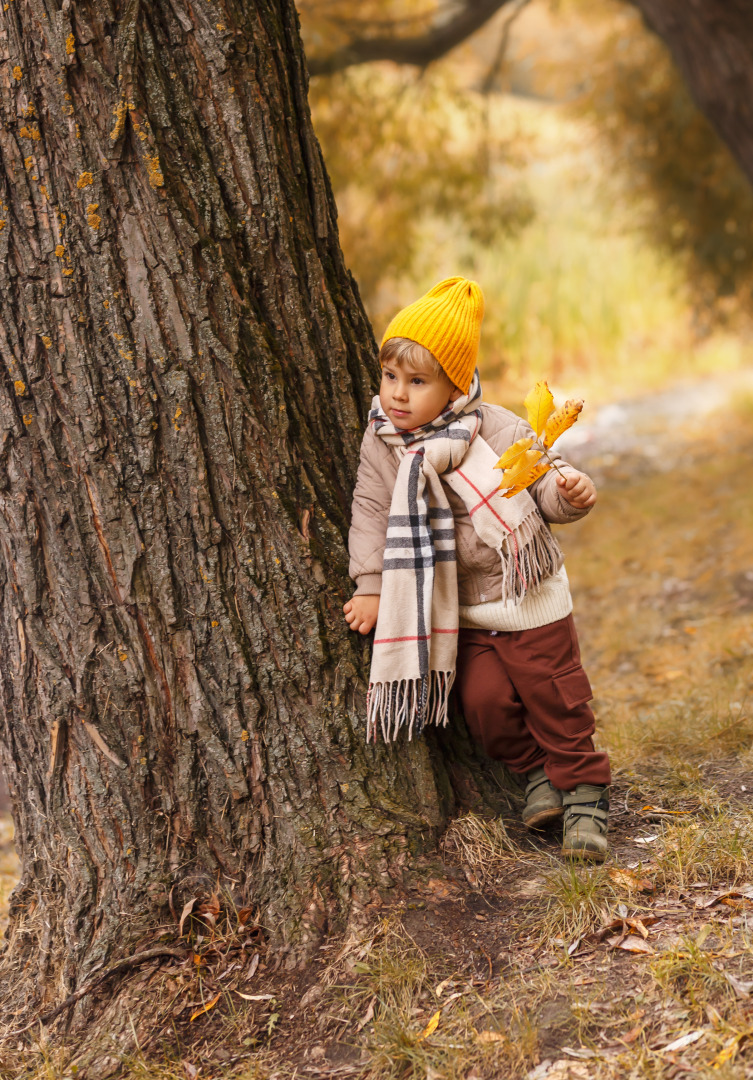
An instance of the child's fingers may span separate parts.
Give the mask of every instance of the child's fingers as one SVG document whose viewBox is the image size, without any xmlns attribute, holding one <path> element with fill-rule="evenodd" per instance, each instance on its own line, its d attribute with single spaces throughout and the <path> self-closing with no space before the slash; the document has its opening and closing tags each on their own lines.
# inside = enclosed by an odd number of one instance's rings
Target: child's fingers
<svg viewBox="0 0 753 1080">
<path fill-rule="evenodd" d="M 569 491 L 581 480 L 580 474 L 565 473 L 557 475 L 556 480 L 557 484 L 562 488 Z"/>
</svg>

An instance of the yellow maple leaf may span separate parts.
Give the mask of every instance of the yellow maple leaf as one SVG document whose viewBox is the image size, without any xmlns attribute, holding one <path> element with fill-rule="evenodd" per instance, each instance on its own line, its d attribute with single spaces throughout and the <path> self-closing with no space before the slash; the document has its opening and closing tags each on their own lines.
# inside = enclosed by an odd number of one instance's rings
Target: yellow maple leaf
<svg viewBox="0 0 753 1080">
<path fill-rule="evenodd" d="M 552 446 L 555 440 L 575 423 L 583 407 L 583 399 L 569 399 L 564 404 L 551 413 L 546 422 L 543 431 L 543 445 L 548 448 Z"/>
<path fill-rule="evenodd" d="M 552 468 L 552 464 L 543 462 L 532 467 L 524 474 L 519 477 L 517 483 L 501 493 L 504 498 L 511 498 L 527 488 L 532 484 L 541 476 Z"/>
<path fill-rule="evenodd" d="M 554 399 L 546 381 L 538 381 L 524 400 L 524 404 L 527 410 L 529 421 L 537 436 L 541 435 L 547 420 L 554 408 Z"/>
<path fill-rule="evenodd" d="M 523 454 L 530 449 L 533 443 L 533 437 L 519 439 L 507 449 L 499 459 L 494 468 L 506 470 L 515 467 Z"/>
<path fill-rule="evenodd" d="M 542 455 L 540 449 L 527 449 L 516 456 L 515 464 L 504 471 L 501 480 L 500 489 L 512 488 L 522 484 L 526 487 L 528 482 L 527 478 L 540 463 Z"/>
</svg>

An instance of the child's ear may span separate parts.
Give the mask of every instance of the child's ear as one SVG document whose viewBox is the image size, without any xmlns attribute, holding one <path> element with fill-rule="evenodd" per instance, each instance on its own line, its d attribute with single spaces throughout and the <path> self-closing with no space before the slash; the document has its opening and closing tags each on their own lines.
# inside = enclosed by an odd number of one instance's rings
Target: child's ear
<svg viewBox="0 0 753 1080">
<path fill-rule="evenodd" d="M 453 386 L 453 388 L 449 398 L 449 402 L 454 402 L 461 396 L 463 396 L 463 392 L 457 387 Z"/>
</svg>

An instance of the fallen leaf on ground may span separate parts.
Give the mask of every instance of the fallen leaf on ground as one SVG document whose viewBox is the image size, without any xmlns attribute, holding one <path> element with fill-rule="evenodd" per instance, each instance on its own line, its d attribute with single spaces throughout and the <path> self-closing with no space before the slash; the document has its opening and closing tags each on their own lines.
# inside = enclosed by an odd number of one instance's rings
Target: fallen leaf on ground
<svg viewBox="0 0 753 1080">
<path fill-rule="evenodd" d="M 237 991 L 235 992 L 243 999 L 249 1001 L 258 1001 L 273 1000 L 275 995 L 270 994 L 250 995 Z"/>
<path fill-rule="evenodd" d="M 364 1015 L 357 1025 L 357 1030 L 361 1031 L 368 1023 L 370 1023 L 374 1016 L 374 1009 L 376 1002 L 376 995 L 371 1000 Z"/>
<path fill-rule="evenodd" d="M 657 920 L 647 918 L 644 920 L 637 918 L 628 918 L 626 921 L 627 926 L 638 932 L 643 939 L 647 939 L 649 935 L 647 925 Z"/>
<path fill-rule="evenodd" d="M 655 842 L 658 838 L 659 834 L 654 834 L 644 837 L 637 837 L 631 838 L 633 843 L 642 844 L 649 844 Z"/>
<path fill-rule="evenodd" d="M 506 1036 L 502 1033 L 490 1030 L 485 1030 L 480 1032 L 475 1032 L 475 1041 L 482 1044 L 498 1043 L 506 1041 Z"/>
<path fill-rule="evenodd" d="M 663 1047 L 658 1049 L 660 1053 L 673 1052 L 684 1048 L 698 1041 L 705 1035 L 705 1031 L 701 1029 L 697 1029 L 680 1037 Z"/>
<path fill-rule="evenodd" d="M 696 906 L 703 909 L 709 908 L 714 906 L 718 903 L 724 903 L 729 904 L 741 900 L 753 900 L 753 889 L 749 886 L 743 886 L 726 890 L 707 899 L 696 902 Z"/>
<path fill-rule="evenodd" d="M 626 952 L 654 955 L 655 951 L 643 938 L 629 933 L 627 936 L 617 935 L 611 938 L 607 939 L 607 944 L 613 948 L 618 948 Z"/>
<path fill-rule="evenodd" d="M 183 908 L 180 919 L 179 926 L 179 936 L 182 936 L 185 921 L 191 913 L 198 898 L 194 897 L 187 901 Z"/>
<path fill-rule="evenodd" d="M 724 972 L 724 977 L 735 992 L 736 995 L 742 999 L 749 999 L 753 990 L 753 981 L 744 981 L 729 973 Z"/>
<path fill-rule="evenodd" d="M 424 1029 L 417 1037 L 418 1041 L 422 1041 L 429 1037 L 438 1027 L 441 1011 L 442 1010 L 437 1010 L 430 1019 Z"/>
<path fill-rule="evenodd" d="M 246 981 L 250 981 L 259 966 L 260 959 L 260 955 L 257 951 L 252 958 L 245 976 Z"/>
<path fill-rule="evenodd" d="M 642 876 L 632 870 L 613 867 L 608 872 L 608 876 L 612 882 L 619 887 L 627 889 L 630 892 L 643 892 L 650 893 L 654 891 L 655 885 L 648 877 Z"/>
<path fill-rule="evenodd" d="M 648 805 L 641 808 L 638 812 L 652 820 L 660 820 L 669 817 L 681 817 L 691 815 L 691 811 L 685 810 L 671 810 L 660 807 L 656 807 L 652 805 Z"/>
<path fill-rule="evenodd" d="M 737 1035 L 728 1041 L 712 1061 L 712 1068 L 716 1070 L 720 1068 L 735 1057 L 738 1051 L 742 1035 Z"/>
<path fill-rule="evenodd" d="M 211 1010 L 218 1002 L 222 994 L 221 990 L 216 995 L 190 1016 L 190 1022 L 192 1022 L 200 1016 Z"/>
<path fill-rule="evenodd" d="M 632 1044 L 641 1034 L 644 1029 L 642 1026 L 635 1026 L 629 1030 L 626 1034 L 618 1039 L 619 1042 L 628 1045 Z"/>
</svg>

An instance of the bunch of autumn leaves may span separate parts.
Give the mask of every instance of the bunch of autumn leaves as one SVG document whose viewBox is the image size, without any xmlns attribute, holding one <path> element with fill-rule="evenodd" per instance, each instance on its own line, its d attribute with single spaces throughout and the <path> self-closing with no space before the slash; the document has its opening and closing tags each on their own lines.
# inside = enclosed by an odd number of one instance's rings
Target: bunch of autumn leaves
<svg viewBox="0 0 753 1080">
<path fill-rule="evenodd" d="M 500 489 L 504 498 L 510 498 L 527 488 L 546 472 L 557 467 L 549 452 L 556 439 L 574 424 L 583 407 L 583 401 L 579 399 L 569 399 L 560 408 L 555 408 L 554 399 L 546 381 L 538 381 L 524 400 L 530 424 L 536 435 L 518 440 L 506 450 L 494 467 L 503 470 Z"/>
</svg>

